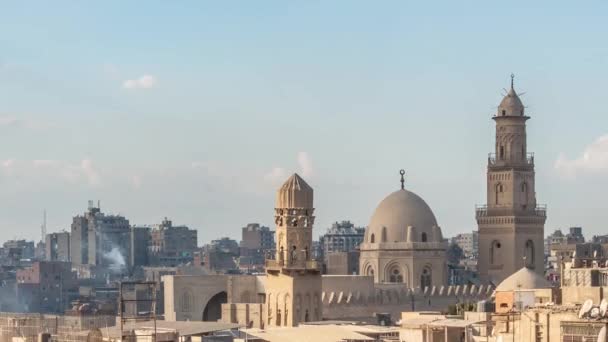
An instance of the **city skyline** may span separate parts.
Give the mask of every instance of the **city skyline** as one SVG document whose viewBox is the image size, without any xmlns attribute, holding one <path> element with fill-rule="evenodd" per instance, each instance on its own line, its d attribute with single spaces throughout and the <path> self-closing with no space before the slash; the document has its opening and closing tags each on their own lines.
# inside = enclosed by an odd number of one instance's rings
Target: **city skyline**
<svg viewBox="0 0 608 342">
<path fill-rule="evenodd" d="M 164 216 L 198 230 L 199 244 L 221 236 L 238 237 L 242 226 L 253 221 L 272 228 L 275 190 L 288 175 L 296 171 L 315 188 L 316 237 L 335 221 L 350 220 L 357 226 L 366 226 L 380 198 L 400 187 L 398 170 L 406 169 L 406 188 L 422 195 L 435 212 L 446 237 L 476 229 L 474 205 L 485 203 L 487 154 L 495 149 L 492 117 L 514 72 L 515 83 L 530 116 L 528 150 L 535 153 L 538 203 L 549 205 L 545 236 L 558 228 L 582 226 L 588 236 L 604 233 L 603 189 L 608 183 L 608 118 L 603 107 L 603 92 L 608 74 L 608 47 L 598 44 L 607 32 L 599 8 L 607 5 L 518 8 L 517 3 L 484 5 L 447 4 L 438 10 L 421 4 L 394 3 L 385 7 L 343 2 L 259 6 L 200 5 L 196 9 L 164 4 L 137 5 L 111 2 L 68 6 L 7 4 L 1 18 L 0 91 L 0 241 L 21 237 L 39 240 L 43 209 L 48 210 L 48 233 L 69 229 L 72 216 L 85 212 L 87 199 L 100 200 L 103 212 L 123 214 L 133 225 L 159 223 Z M 12 39 L 11 32 L 19 32 L 20 40 Z"/>
</svg>

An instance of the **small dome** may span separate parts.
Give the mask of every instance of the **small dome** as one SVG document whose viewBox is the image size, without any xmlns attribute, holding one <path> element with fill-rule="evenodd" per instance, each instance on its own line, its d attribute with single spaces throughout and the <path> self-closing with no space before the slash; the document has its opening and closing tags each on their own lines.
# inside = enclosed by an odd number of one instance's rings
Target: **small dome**
<svg viewBox="0 0 608 342">
<path fill-rule="evenodd" d="M 524 116 L 524 112 L 525 108 L 521 100 L 516 92 L 511 84 L 511 87 L 507 94 L 502 100 L 498 108 L 497 116 Z"/>
<path fill-rule="evenodd" d="M 295 172 L 279 189 L 277 192 L 276 201 L 276 208 L 313 208 L 313 189 Z"/>
<path fill-rule="evenodd" d="M 431 209 L 423 199 L 414 193 L 407 190 L 402 189 L 392 193 L 380 202 L 374 213 L 366 230 L 366 242 L 372 243 L 371 235 L 374 235 L 373 242 L 442 242 L 441 231 L 437 224 L 436 219 Z"/>
<path fill-rule="evenodd" d="M 520 290 L 543 289 L 551 288 L 552 287 L 550 283 L 540 275 L 533 270 L 527 267 L 523 267 L 523 268 L 509 276 L 500 283 L 496 289 L 496 291 L 513 291 Z"/>
</svg>

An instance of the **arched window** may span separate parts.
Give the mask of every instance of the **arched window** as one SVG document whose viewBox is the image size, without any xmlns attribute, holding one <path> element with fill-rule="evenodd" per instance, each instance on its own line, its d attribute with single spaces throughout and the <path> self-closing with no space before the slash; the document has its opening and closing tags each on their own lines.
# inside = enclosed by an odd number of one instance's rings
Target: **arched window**
<svg viewBox="0 0 608 342">
<path fill-rule="evenodd" d="M 375 235 L 372 233 L 370 237 L 370 243 L 375 243 Z"/>
<path fill-rule="evenodd" d="M 506 114 L 506 110 L 503 109 L 502 112 L 502 116 L 505 116 Z"/>
<path fill-rule="evenodd" d="M 504 159 L 504 146 L 500 146 L 499 149 L 499 159 L 502 160 Z"/>
<path fill-rule="evenodd" d="M 500 198 L 501 194 L 503 191 L 503 187 L 501 183 L 499 183 L 495 185 L 495 204 L 497 204 L 497 206 L 500 202 Z"/>
<path fill-rule="evenodd" d="M 490 264 L 497 264 L 499 260 L 498 261 L 498 256 L 500 248 L 502 247 L 500 242 L 496 240 L 495 240 L 491 243 L 490 250 Z"/>
<path fill-rule="evenodd" d="M 401 273 L 400 269 L 398 267 L 394 267 L 396 268 L 391 269 L 389 276 L 389 282 L 394 283 L 403 283 L 403 276 Z"/>
<path fill-rule="evenodd" d="M 525 248 L 524 253 L 525 262 L 524 263 L 526 267 L 533 268 L 534 266 L 535 261 L 534 250 L 534 244 L 532 240 L 527 240 L 525 244 Z"/>
<path fill-rule="evenodd" d="M 387 232 L 386 227 L 383 227 L 382 230 L 382 238 L 381 242 L 386 242 L 387 240 Z"/>
<path fill-rule="evenodd" d="M 420 285 L 421 289 L 425 289 L 426 287 L 430 287 L 432 282 L 432 273 L 430 267 L 426 266 L 423 270 L 421 275 L 420 278 Z"/>
<path fill-rule="evenodd" d="M 181 310 L 184 312 L 191 312 L 193 309 L 193 297 L 190 291 L 188 290 L 187 290 L 182 294 L 181 299 Z"/>
<path fill-rule="evenodd" d="M 423 242 L 427 242 L 427 235 L 424 231 L 421 235 L 421 241 Z"/>
</svg>

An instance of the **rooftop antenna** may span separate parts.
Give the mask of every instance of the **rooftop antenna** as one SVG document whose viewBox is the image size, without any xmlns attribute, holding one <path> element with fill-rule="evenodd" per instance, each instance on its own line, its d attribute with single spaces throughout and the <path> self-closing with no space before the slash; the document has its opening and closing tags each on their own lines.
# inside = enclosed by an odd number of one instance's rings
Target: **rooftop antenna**
<svg viewBox="0 0 608 342">
<path fill-rule="evenodd" d="M 43 214 L 43 223 L 41 226 L 41 242 L 45 242 L 46 235 L 47 221 L 46 213 L 46 209 L 44 209 Z"/>
<path fill-rule="evenodd" d="M 404 180 L 405 171 L 406 170 L 402 169 L 400 171 L 401 178 L 400 183 L 401 181 L 401 189 L 404 190 L 404 186 L 405 178 Z"/>
</svg>

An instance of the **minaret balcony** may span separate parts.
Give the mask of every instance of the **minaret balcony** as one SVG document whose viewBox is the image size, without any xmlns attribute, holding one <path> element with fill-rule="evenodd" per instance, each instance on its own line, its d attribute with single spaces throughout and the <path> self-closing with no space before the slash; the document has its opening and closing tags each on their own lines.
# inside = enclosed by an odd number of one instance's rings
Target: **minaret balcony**
<svg viewBox="0 0 608 342">
<path fill-rule="evenodd" d="M 497 167 L 497 168 L 504 167 L 522 167 L 520 166 L 529 167 L 534 167 L 534 153 L 527 153 L 525 158 L 497 158 L 496 153 L 488 153 L 488 168 Z"/>
<path fill-rule="evenodd" d="M 489 207 L 486 205 L 476 205 L 476 218 L 481 218 L 491 216 L 532 216 L 546 218 L 547 206 L 544 204 L 539 204 L 532 207 L 524 208 L 502 207 Z"/>
</svg>

